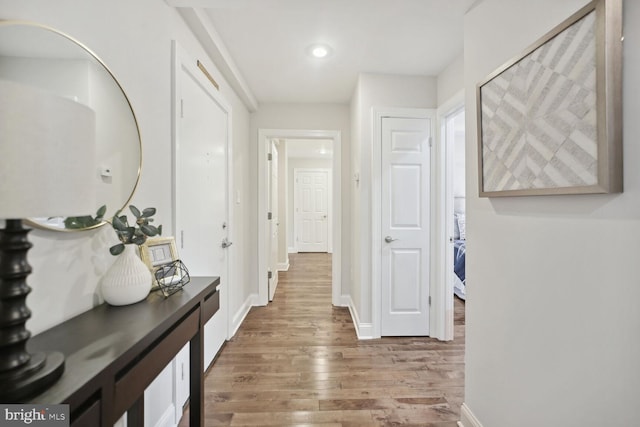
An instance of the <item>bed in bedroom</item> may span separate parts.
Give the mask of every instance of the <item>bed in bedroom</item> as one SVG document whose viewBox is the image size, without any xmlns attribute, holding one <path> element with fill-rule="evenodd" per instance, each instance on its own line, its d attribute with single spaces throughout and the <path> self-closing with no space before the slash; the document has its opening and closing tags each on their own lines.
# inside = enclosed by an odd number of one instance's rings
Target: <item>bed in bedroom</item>
<svg viewBox="0 0 640 427">
<path fill-rule="evenodd" d="M 466 230 L 465 215 L 462 213 L 456 213 L 454 221 L 455 225 L 454 238 L 454 294 L 465 301 L 466 298 L 466 275 L 465 271 L 466 257 Z"/>
<path fill-rule="evenodd" d="M 454 240 L 454 294 L 465 301 L 466 295 L 465 289 L 466 285 L 465 268 L 466 242 L 465 240 Z"/>
</svg>

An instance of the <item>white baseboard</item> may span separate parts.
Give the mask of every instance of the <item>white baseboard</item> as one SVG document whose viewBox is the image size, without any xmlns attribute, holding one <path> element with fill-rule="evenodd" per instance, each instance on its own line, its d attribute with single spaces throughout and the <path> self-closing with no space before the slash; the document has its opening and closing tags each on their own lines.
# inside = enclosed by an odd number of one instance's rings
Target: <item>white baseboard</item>
<svg viewBox="0 0 640 427">
<path fill-rule="evenodd" d="M 175 408 L 173 404 L 171 404 L 165 411 L 162 416 L 155 425 L 154 427 L 175 427 L 176 423 L 174 422 Z"/>
<path fill-rule="evenodd" d="M 278 271 L 288 271 L 290 266 L 290 264 L 288 260 L 287 261 L 286 263 L 278 263 L 278 267 L 277 265 Z"/>
<path fill-rule="evenodd" d="M 467 403 L 463 403 L 461 407 L 461 419 L 458 423 L 458 427 L 483 427 L 479 420 L 475 416 L 466 404 Z"/>
<path fill-rule="evenodd" d="M 342 307 L 349 307 L 350 305 L 351 299 L 349 295 L 341 295 L 339 298 L 339 306 Z"/>
<path fill-rule="evenodd" d="M 288 253 L 292 253 L 294 254 L 298 252 L 297 249 L 298 248 L 292 247 L 288 247 Z"/>
<path fill-rule="evenodd" d="M 348 306 L 354 325 L 358 339 L 363 340 L 369 339 L 373 339 L 373 328 L 371 323 L 362 323 L 359 318 L 358 314 L 352 299 L 348 296 Z"/>
<path fill-rule="evenodd" d="M 248 314 L 251 308 L 255 305 L 258 298 L 258 294 L 250 294 L 245 301 L 232 318 L 232 324 L 230 330 L 230 337 L 233 337 L 238 330 L 244 320 Z"/>
</svg>

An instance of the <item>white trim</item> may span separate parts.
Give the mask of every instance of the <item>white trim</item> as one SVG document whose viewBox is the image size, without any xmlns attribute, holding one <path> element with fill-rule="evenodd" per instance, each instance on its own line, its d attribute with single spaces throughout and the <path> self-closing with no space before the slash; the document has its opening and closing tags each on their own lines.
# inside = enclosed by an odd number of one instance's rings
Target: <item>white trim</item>
<svg viewBox="0 0 640 427">
<path fill-rule="evenodd" d="M 348 299 L 348 303 L 347 305 L 349 309 L 357 336 L 359 340 L 364 340 L 377 338 L 373 334 L 373 325 L 370 323 L 361 323 L 357 310 L 353 301 L 350 296 L 342 296 Z"/>
<path fill-rule="evenodd" d="M 290 267 L 290 263 L 288 259 L 287 260 L 285 263 L 278 263 L 278 271 L 288 271 Z"/>
<path fill-rule="evenodd" d="M 173 218 L 172 223 L 173 235 L 177 237 L 177 231 L 179 212 L 177 190 L 178 186 L 178 161 L 179 139 L 178 130 L 179 112 L 177 95 L 180 91 L 180 82 L 178 78 L 183 67 L 188 68 L 194 77 L 200 80 L 203 88 L 212 87 L 210 83 L 199 70 L 194 69 L 195 63 L 189 54 L 178 44 L 176 40 L 172 40 L 172 59 L 173 63 L 172 82 L 172 208 Z M 233 186 L 233 176 L 231 169 L 233 164 L 232 143 L 232 109 L 219 91 L 210 90 L 209 94 L 227 116 L 226 159 L 226 179 L 227 183 L 226 196 L 226 215 L 229 226 L 227 230 L 227 238 L 232 242 L 235 235 L 233 222 L 234 206 L 232 202 Z M 232 246 L 227 252 L 226 261 L 220 275 L 227 282 L 220 285 L 226 288 L 220 290 L 220 298 L 221 312 L 226 314 L 225 321 L 228 328 L 225 332 L 227 341 L 232 337 L 230 301 L 230 294 L 235 287 L 229 285 L 233 279 L 231 266 L 235 265 L 235 247 Z"/>
<path fill-rule="evenodd" d="M 154 427 L 174 427 L 177 425 L 174 421 L 174 415 L 176 412 L 174 405 L 175 404 L 171 404 L 165 411 Z"/>
<path fill-rule="evenodd" d="M 466 404 L 467 403 L 463 403 L 461 407 L 461 420 L 457 423 L 461 427 L 484 427 L 481 423 Z"/>
<path fill-rule="evenodd" d="M 381 170 L 382 158 L 381 122 L 383 117 L 430 119 L 431 123 L 431 137 L 435 136 L 436 109 L 372 107 L 372 138 L 371 163 L 371 236 L 380 236 L 382 216 L 381 206 L 382 192 Z M 372 292 L 371 296 L 372 338 L 381 338 L 381 333 L 381 261 L 381 239 L 372 238 L 370 255 Z M 431 221 L 430 234 L 435 236 L 435 223 L 436 207 L 432 196 L 430 202 L 430 215 Z M 438 285 L 434 279 L 432 270 L 430 279 L 429 292 L 433 292 L 433 287 Z M 434 177 L 436 156 L 431 155 L 431 176 Z M 430 264 L 433 265 L 434 247 L 433 240 L 430 247 Z M 431 311 L 442 309 L 432 305 L 429 310 L 431 318 Z M 433 196 L 434 179 L 431 179 L 431 193 Z"/>
<path fill-rule="evenodd" d="M 436 227 L 438 232 L 434 235 L 438 262 L 434 265 L 435 281 L 445 286 L 435 286 L 432 290 L 431 336 L 441 340 L 452 340 L 454 336 L 454 304 L 453 291 L 454 283 L 453 260 L 453 249 L 450 240 L 454 233 L 453 172 L 454 166 L 454 151 L 447 145 L 446 136 L 446 126 L 448 117 L 464 109 L 464 90 L 461 90 L 437 109 L 438 131 L 434 153 L 437 158 L 436 181 L 436 191 L 434 198 L 438 211 L 438 217 Z"/>
<path fill-rule="evenodd" d="M 215 63 L 220 72 L 250 112 L 255 112 L 258 108 L 258 103 L 250 88 L 228 50 L 222 39 L 208 17 L 206 12 L 203 8 L 191 7 L 183 7 L 183 2 L 172 0 L 166 0 L 169 6 L 174 6 L 198 40 L 199 40 L 207 54 Z"/>
<path fill-rule="evenodd" d="M 288 252 L 289 254 L 293 254 L 297 253 L 297 249 L 293 246 L 292 247 L 288 247 Z"/>
<path fill-rule="evenodd" d="M 269 140 L 274 138 L 323 139 L 333 139 L 333 148 L 332 182 L 333 188 L 333 215 L 335 219 L 332 229 L 332 236 L 334 244 L 333 251 L 332 274 L 332 305 L 339 305 L 341 289 L 342 256 L 341 258 L 342 226 L 341 155 L 342 147 L 340 131 L 330 130 L 302 130 L 280 129 L 258 129 L 258 136 L 258 242 L 257 249 L 258 267 L 258 300 L 256 305 L 268 305 L 267 260 L 266 241 L 265 234 L 269 223 L 266 217 L 267 207 L 267 200 L 265 187 L 267 170 L 266 165 L 266 146 Z"/>
<path fill-rule="evenodd" d="M 296 253 L 300 252 L 299 251 L 298 241 L 299 225 L 297 209 L 299 201 L 298 190 L 298 174 L 308 172 L 322 172 L 327 174 L 327 245 L 327 253 L 332 253 L 333 251 L 332 233 L 331 232 L 333 224 L 333 216 L 332 203 L 333 199 L 332 176 L 332 170 L 327 168 L 293 168 L 294 176 L 293 189 L 293 210 L 294 214 L 293 219 L 294 224 L 293 240 Z"/>
<path fill-rule="evenodd" d="M 230 326 L 230 334 L 229 338 L 231 338 L 235 335 L 242 324 L 244 320 L 248 314 L 252 306 L 257 305 L 257 294 L 250 294 L 241 306 L 236 312 L 233 316 Z"/>
<path fill-rule="evenodd" d="M 351 297 L 348 295 L 341 295 L 339 301 L 340 302 L 339 305 L 341 307 L 349 307 L 351 302 L 352 302 Z"/>
</svg>

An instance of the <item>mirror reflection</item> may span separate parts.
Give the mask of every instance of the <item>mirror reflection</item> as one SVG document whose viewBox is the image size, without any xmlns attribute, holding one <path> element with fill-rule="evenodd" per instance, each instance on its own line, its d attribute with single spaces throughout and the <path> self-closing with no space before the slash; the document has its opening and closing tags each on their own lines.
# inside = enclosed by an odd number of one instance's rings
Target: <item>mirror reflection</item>
<svg viewBox="0 0 640 427">
<path fill-rule="evenodd" d="M 32 23 L 16 21 L 0 21 L 0 79 L 13 81 L 43 89 L 86 105 L 96 112 L 96 166 L 95 177 L 98 189 L 97 204 L 91 218 L 31 218 L 32 225 L 53 230 L 74 230 L 92 228 L 105 224 L 100 217 L 107 219 L 128 204 L 137 185 L 141 164 L 141 145 L 137 123 L 128 99 L 119 84 L 104 64 L 88 49 L 68 36 L 51 28 Z M 28 158 L 24 165 L 28 168 Z"/>
</svg>

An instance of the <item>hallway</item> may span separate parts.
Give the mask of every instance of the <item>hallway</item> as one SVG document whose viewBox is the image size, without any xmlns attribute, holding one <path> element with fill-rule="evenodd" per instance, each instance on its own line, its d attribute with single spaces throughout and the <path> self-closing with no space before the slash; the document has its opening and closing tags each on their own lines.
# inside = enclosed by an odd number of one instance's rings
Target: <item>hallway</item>
<svg viewBox="0 0 640 427">
<path fill-rule="evenodd" d="M 464 304 L 456 299 L 456 341 L 446 343 L 428 338 L 388 338 L 358 341 L 348 309 L 331 307 L 331 255 L 320 253 L 290 254 L 290 271 L 280 273 L 280 281 L 272 304 L 252 309 L 234 338 L 227 343 L 205 379 L 205 425 L 286 426 L 298 425 L 351 426 L 408 425 L 421 426 L 456 427 L 464 391 Z"/>
</svg>

